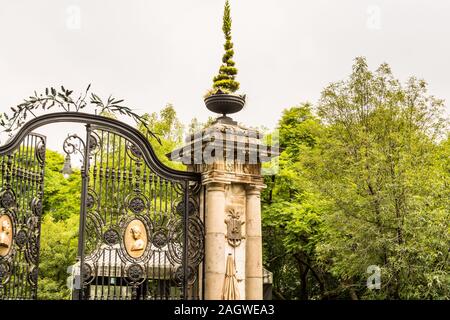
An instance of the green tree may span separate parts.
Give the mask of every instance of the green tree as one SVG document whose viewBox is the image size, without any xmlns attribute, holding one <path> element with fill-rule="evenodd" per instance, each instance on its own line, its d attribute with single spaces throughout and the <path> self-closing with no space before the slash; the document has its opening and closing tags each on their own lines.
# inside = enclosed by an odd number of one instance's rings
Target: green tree
<svg viewBox="0 0 450 320">
<path fill-rule="evenodd" d="M 138 129 L 146 135 L 150 142 L 159 160 L 169 167 L 181 170 L 185 168 L 183 164 L 170 161 L 166 155 L 173 151 L 178 147 L 180 147 L 183 141 L 183 126 L 178 118 L 175 110 L 172 104 L 168 103 L 159 113 L 155 112 L 151 114 L 144 114 L 142 117 L 147 124 L 148 129 L 156 135 L 161 140 L 160 143 L 151 135 L 145 134 L 149 131 L 142 124 L 138 126 Z"/>
<path fill-rule="evenodd" d="M 329 199 L 329 206 L 324 217 L 324 233 L 319 246 L 319 260 L 339 281 L 339 289 L 355 298 L 420 299 L 446 299 L 450 298 L 449 255 L 448 249 L 450 212 L 448 188 L 448 175 L 442 162 L 445 156 L 436 157 L 444 148 L 439 146 L 439 141 L 445 132 L 445 122 L 442 118 L 443 102 L 427 94 L 427 86 L 424 81 L 412 78 L 404 85 L 394 78 L 388 65 L 383 63 L 375 72 L 369 71 L 365 58 L 357 58 L 353 67 L 353 72 L 348 80 L 332 84 L 323 91 L 319 106 L 319 115 L 328 126 L 320 146 L 320 154 L 309 176 L 319 186 L 323 197 Z M 370 290 L 366 287 L 367 269 L 371 264 L 381 267 L 381 290 Z"/>
<path fill-rule="evenodd" d="M 68 179 L 64 178 L 60 171 L 63 165 L 64 158 L 61 154 L 47 149 L 46 156 L 46 167 L 44 181 L 44 196 L 43 219 L 41 225 L 41 233 L 40 256 L 38 290 L 38 299 L 53 300 L 70 299 L 71 295 L 71 291 L 67 286 L 67 268 L 75 263 L 77 250 L 80 200 L 81 180 L 80 174 L 77 169 Z"/>
<path fill-rule="evenodd" d="M 232 19 L 231 18 L 230 5 L 228 0 L 226 0 L 223 17 L 223 24 L 222 28 L 226 41 L 224 45 L 225 52 L 222 58 L 222 64 L 219 70 L 219 73 L 214 78 L 213 88 L 222 90 L 223 92 L 230 93 L 236 92 L 239 88 L 240 84 L 235 79 L 238 71 L 233 60 L 234 53 L 231 32 Z"/>
<path fill-rule="evenodd" d="M 67 272 L 67 268 L 75 263 L 76 259 L 78 239 L 78 233 L 79 215 L 74 214 L 65 220 L 56 221 L 51 215 L 44 216 L 41 227 L 40 272 L 39 270 L 38 293 L 38 298 L 45 300 L 62 300 L 71 298 L 71 291 L 67 285 L 67 280 L 69 276 Z"/>
<path fill-rule="evenodd" d="M 277 175 L 266 177 L 267 190 L 263 194 L 263 204 L 264 264 L 274 275 L 274 296 L 279 299 L 312 299 L 326 296 L 327 283 L 329 276 L 317 262 L 316 255 L 316 245 L 320 239 L 322 223 L 322 218 L 325 202 L 320 196 L 314 185 L 305 174 L 308 169 L 308 160 L 313 157 L 315 147 L 324 129 L 318 118 L 313 115 L 311 104 L 303 105 L 285 110 L 279 123 L 280 146 L 283 150 L 279 159 L 279 171 Z"/>
<path fill-rule="evenodd" d="M 46 155 L 46 159 L 44 183 L 44 196 L 43 209 L 44 215 L 51 215 L 55 221 L 64 220 L 70 217 L 72 214 L 79 214 L 81 182 L 81 178 L 78 170 L 75 169 L 73 174 L 66 179 L 61 172 L 64 162 L 64 156 L 51 150 L 47 150 Z"/>
<path fill-rule="evenodd" d="M 191 121 L 188 126 L 188 133 L 190 134 L 194 134 L 200 132 L 201 130 L 206 128 L 212 125 L 216 120 L 216 118 L 210 116 L 205 123 L 201 122 L 196 118 L 194 117 Z"/>
<path fill-rule="evenodd" d="M 274 275 L 274 297 L 282 299 L 448 299 L 450 295 L 449 256 L 448 248 L 450 227 L 450 146 L 447 121 L 442 115 L 443 102 L 427 94 L 427 84 L 413 77 L 403 85 L 394 77 L 388 65 L 383 64 L 374 72 L 369 70 L 364 58 L 357 58 L 350 79 L 331 84 L 324 90 L 315 115 L 310 104 L 285 110 L 279 124 L 280 145 L 283 150 L 279 159 L 279 174 L 266 178 L 267 189 L 263 195 L 264 264 Z M 371 264 L 381 268 L 381 287 L 378 291 L 367 288 L 368 268 Z"/>
</svg>

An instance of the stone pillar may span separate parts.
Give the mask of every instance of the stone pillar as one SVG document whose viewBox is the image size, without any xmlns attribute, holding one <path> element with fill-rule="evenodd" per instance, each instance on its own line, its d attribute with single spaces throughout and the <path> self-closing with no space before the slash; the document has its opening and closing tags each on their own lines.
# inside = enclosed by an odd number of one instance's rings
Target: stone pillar
<svg viewBox="0 0 450 320">
<path fill-rule="evenodd" d="M 259 186 L 248 185 L 246 189 L 246 259 L 245 266 L 246 272 L 245 287 L 247 300 L 261 300 L 263 296 L 263 277 L 262 254 L 262 237 L 261 214 L 261 204 L 260 193 L 261 187 Z"/>
<path fill-rule="evenodd" d="M 206 187 L 206 192 L 205 229 L 205 299 L 210 300 L 220 300 L 222 291 L 223 280 L 225 275 L 226 260 L 225 249 L 227 243 L 225 238 L 226 232 L 226 227 L 223 222 L 225 219 L 225 208 L 226 204 L 225 193 L 225 183 L 210 182 Z"/>
<path fill-rule="evenodd" d="M 255 130 L 245 128 L 228 118 L 219 118 L 216 122 L 202 131 L 191 136 L 186 139 L 187 144 L 183 148 L 173 151 L 169 156 L 170 160 L 181 161 L 187 165 L 189 169 L 202 174 L 202 184 L 206 191 L 204 213 L 205 211 L 205 289 L 205 299 L 212 300 L 219 300 L 223 297 L 227 256 L 232 255 L 235 267 L 235 278 L 238 294 L 232 295 L 241 299 L 249 299 L 258 300 L 263 298 L 263 278 L 260 192 L 264 187 L 264 181 L 261 172 L 261 163 L 278 154 L 272 151 L 268 152 L 267 147 L 262 144 L 259 133 Z M 264 155 L 259 154 L 262 149 Z"/>
</svg>

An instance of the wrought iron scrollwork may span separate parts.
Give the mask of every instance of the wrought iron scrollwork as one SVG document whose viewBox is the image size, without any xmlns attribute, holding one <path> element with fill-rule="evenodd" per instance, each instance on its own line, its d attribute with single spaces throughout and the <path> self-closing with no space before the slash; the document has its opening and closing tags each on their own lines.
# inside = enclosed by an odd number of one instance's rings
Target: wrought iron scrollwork
<svg viewBox="0 0 450 320">
<path fill-rule="evenodd" d="M 188 241 L 187 245 L 188 255 L 188 263 L 194 266 L 198 266 L 203 259 L 204 255 L 204 226 L 200 219 L 196 216 L 191 216 L 188 221 Z M 185 244 L 183 240 L 184 230 L 182 221 L 180 220 L 173 224 L 169 231 L 170 237 L 170 241 L 168 246 L 169 258 L 174 264 L 183 264 L 183 248 Z"/>
<path fill-rule="evenodd" d="M 189 218 L 188 231 L 188 260 L 191 265 L 197 266 L 203 261 L 204 255 L 204 237 L 205 239 L 204 230 L 204 226 L 202 222 L 198 216 L 194 216 Z"/>
<path fill-rule="evenodd" d="M 5 209 L 10 209 L 16 206 L 16 197 L 14 193 L 11 189 L 6 189 L 0 193 L 0 205 Z"/>
<path fill-rule="evenodd" d="M 41 165 L 44 164 L 45 160 L 46 150 L 46 145 L 44 140 L 42 139 L 41 138 L 37 145 L 36 150 L 36 156 L 38 160 Z"/>
<path fill-rule="evenodd" d="M 186 296 L 187 287 L 199 286 L 198 279 L 199 264 L 203 261 L 204 251 L 204 234 L 203 225 L 199 215 L 199 181 L 188 181 L 175 177 L 164 176 L 149 166 L 145 158 L 145 150 L 125 136 L 116 133 L 108 128 L 100 128 L 92 127 L 101 145 L 100 151 L 90 158 L 88 188 L 86 195 L 87 216 L 85 230 L 84 262 L 92 267 L 92 281 L 85 286 L 105 287 L 105 281 L 109 283 L 124 283 L 132 299 L 146 299 L 161 295 L 174 298 L 174 289 L 177 297 Z M 170 290 L 154 289 L 170 286 L 176 286 Z M 120 293 L 118 298 L 126 298 Z M 187 217 L 188 225 L 183 224 Z"/>
<path fill-rule="evenodd" d="M 130 211 L 135 214 L 141 214 L 148 206 L 148 201 L 145 196 L 141 194 L 138 194 L 134 195 L 130 195 L 129 199 L 127 199 L 127 206 Z"/>
<path fill-rule="evenodd" d="M 168 258 L 173 265 L 178 265 L 182 264 L 183 260 L 183 247 L 184 243 L 183 238 L 183 227 L 182 222 L 178 220 L 174 223 L 171 223 L 169 227 L 169 235 L 168 254 Z"/>
<path fill-rule="evenodd" d="M 88 284 L 92 282 L 95 278 L 96 268 L 95 269 L 95 264 L 92 264 L 84 263 L 81 274 L 82 274 L 82 279 L 84 284 Z"/>
<path fill-rule="evenodd" d="M 103 238 L 106 245 L 112 246 L 116 244 L 120 241 L 120 236 L 118 231 L 114 229 L 109 229 L 104 233 Z"/>
<path fill-rule="evenodd" d="M 86 124 L 88 140 L 84 141 L 74 134 L 64 140 L 64 151 L 69 154 L 77 152 L 84 157 L 82 210 L 87 211 L 80 215 L 85 220 L 80 231 L 84 238 L 80 259 L 82 279 L 81 298 L 121 299 L 186 298 L 198 298 L 201 286 L 198 275 L 199 265 L 203 260 L 204 232 L 200 216 L 199 197 L 201 187 L 199 174 L 174 170 L 165 166 L 157 159 L 150 143 L 138 130 L 116 120 L 87 114 L 67 112 L 59 114 L 47 114 L 25 123 L 19 135 L 0 148 L 2 187 L 0 191 L 0 215 L 9 213 L 14 236 L 11 249 L 8 254 L 0 258 L 0 298 L 35 298 L 37 290 L 40 226 L 42 214 L 43 185 L 46 143 L 45 138 L 29 132 L 39 126 L 55 122 L 68 121 Z M 143 224 L 134 229 L 130 223 L 138 220 Z M 112 295 L 103 295 L 105 287 L 112 288 Z M 102 296 L 95 296 L 97 291 L 102 292 Z M 21 156 L 16 157 L 19 149 Z M 11 279 L 16 279 L 13 286 Z M 17 185 L 26 186 L 19 189 Z M 127 246 L 125 237 L 129 238 Z"/>
<path fill-rule="evenodd" d="M 153 245 L 158 249 L 163 249 L 168 244 L 169 240 L 169 233 L 167 229 L 165 228 L 160 228 L 153 234 L 152 241 Z"/>
<path fill-rule="evenodd" d="M 38 279 L 38 267 L 33 267 L 29 273 L 28 276 L 28 280 L 31 285 L 37 285 Z"/>
<path fill-rule="evenodd" d="M 1 262 L 0 260 L 0 288 L 8 283 L 10 279 L 12 272 L 12 270 L 11 261 L 6 260 L 2 260 Z M 0 294 L 1 294 L 1 290 L 0 289 Z"/>
<path fill-rule="evenodd" d="M 66 154 L 74 154 L 78 152 L 78 153 L 83 154 L 84 152 L 84 146 L 85 146 L 84 142 L 78 135 L 74 134 L 70 135 L 64 140 L 63 145 L 63 149 Z"/>
<path fill-rule="evenodd" d="M 83 156 L 84 156 L 86 148 L 86 144 L 84 140 L 76 134 L 72 134 L 65 139 L 63 143 L 63 149 L 65 153 L 69 155 L 78 153 Z M 100 137 L 94 132 L 92 132 L 89 137 L 89 155 L 93 155 L 101 149 L 102 145 Z"/>
<path fill-rule="evenodd" d="M 195 283 L 197 277 L 196 272 L 193 266 L 189 265 L 187 268 L 187 270 L 186 274 L 183 266 L 179 266 L 176 270 L 174 274 L 174 278 L 178 286 L 182 286 L 184 282 L 184 279 L 187 278 L 187 282 L 190 286 L 191 285 Z"/>
<path fill-rule="evenodd" d="M 37 265 L 38 261 L 39 254 L 39 250 L 40 244 L 39 246 L 38 238 L 36 235 L 32 234 L 33 235 L 30 235 L 27 242 L 26 243 L 26 249 L 25 254 L 27 261 L 34 265 Z"/>
<path fill-rule="evenodd" d="M 186 203 L 184 199 L 176 201 L 175 206 L 175 212 L 182 216 L 186 211 L 187 210 L 189 216 L 191 216 L 196 213 L 198 209 L 197 206 L 197 205 L 193 199 L 189 199 L 188 203 L 188 207 L 186 210 Z"/>
<path fill-rule="evenodd" d="M 89 149 L 90 155 L 93 155 L 99 152 L 102 147 L 102 141 L 99 135 L 94 131 L 92 133 L 91 131 L 89 138 L 90 140 L 89 145 Z"/>
<path fill-rule="evenodd" d="M 18 231 L 17 232 L 15 236 L 15 242 L 19 248 L 22 248 L 28 241 L 28 233 L 26 230 L 22 229 Z"/>
<path fill-rule="evenodd" d="M 189 184 L 189 193 L 192 195 L 198 195 L 202 187 L 201 181 L 190 181 Z M 196 196 L 195 198 L 197 198 Z"/>
<path fill-rule="evenodd" d="M 87 209 L 92 209 L 94 207 L 95 203 L 95 199 L 92 193 L 88 193 L 87 197 L 86 198 L 86 205 Z"/>
<path fill-rule="evenodd" d="M 127 269 L 126 273 L 129 280 L 134 283 L 139 282 L 139 280 L 143 278 L 144 274 L 144 268 L 139 264 L 131 264 Z"/>
<path fill-rule="evenodd" d="M 86 236 L 85 245 L 85 250 L 86 260 L 97 261 L 102 252 L 96 249 L 101 245 L 102 241 L 102 230 L 103 220 L 101 216 L 97 212 L 93 211 L 88 211 L 86 219 L 85 232 Z"/>
<path fill-rule="evenodd" d="M 34 197 L 36 198 L 33 198 L 30 205 L 33 213 L 36 216 L 41 216 L 42 212 L 43 204 L 42 206 L 42 201 L 40 198 Z"/>
<path fill-rule="evenodd" d="M 128 144 L 127 142 L 127 147 L 128 155 L 134 160 L 139 160 L 142 158 L 143 154 L 141 150 L 134 144 L 129 142 Z"/>
<path fill-rule="evenodd" d="M 2 164 L 2 173 L 3 187 L 0 193 L 0 298 L 15 299 L 36 299 L 38 271 L 40 226 L 42 211 L 42 204 L 46 141 L 43 136 L 31 133 L 22 138 L 20 145 L 4 154 L 0 153 L 0 160 Z"/>
</svg>

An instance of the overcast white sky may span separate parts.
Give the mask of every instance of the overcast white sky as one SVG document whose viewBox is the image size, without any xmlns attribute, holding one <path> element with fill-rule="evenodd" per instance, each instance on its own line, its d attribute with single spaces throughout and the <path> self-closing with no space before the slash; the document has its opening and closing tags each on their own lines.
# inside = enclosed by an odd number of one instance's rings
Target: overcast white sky
<svg viewBox="0 0 450 320">
<path fill-rule="evenodd" d="M 204 106 L 202 98 L 220 64 L 224 42 L 221 27 L 224 0 L 33 0 L 0 0 L 0 112 L 15 105 L 36 90 L 41 91 L 47 86 L 64 86 L 79 92 L 91 82 L 93 91 L 103 96 L 112 95 L 121 98 L 140 112 L 158 111 L 168 102 L 173 103 L 181 120 L 186 124 L 194 117 L 204 121 L 211 114 Z M 431 93 L 450 101 L 450 0 L 371 0 L 308 0 L 230 0 L 232 8 L 235 60 L 239 69 L 238 79 L 241 83 L 241 91 L 248 95 L 248 103 L 245 109 L 232 117 L 246 125 L 274 127 L 283 109 L 305 101 L 316 102 L 323 87 L 349 75 L 354 57 L 362 55 L 367 57 L 370 67 L 374 69 L 382 62 L 389 62 L 396 76 L 403 80 L 413 75 L 427 79 Z M 49 147 L 58 148 L 68 130 L 77 131 L 74 126 L 59 125 L 43 130 L 49 137 Z"/>
</svg>

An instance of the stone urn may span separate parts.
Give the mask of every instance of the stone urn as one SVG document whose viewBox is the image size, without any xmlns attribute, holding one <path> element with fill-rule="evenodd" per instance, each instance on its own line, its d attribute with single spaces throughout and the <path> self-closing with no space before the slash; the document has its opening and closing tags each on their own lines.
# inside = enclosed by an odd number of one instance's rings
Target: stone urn
<svg viewBox="0 0 450 320">
<path fill-rule="evenodd" d="M 224 93 L 219 90 L 218 92 L 205 98 L 204 101 L 207 108 L 209 110 L 216 113 L 221 114 L 224 116 L 227 114 L 230 114 L 238 112 L 244 108 L 245 102 L 245 96 Z"/>
</svg>

